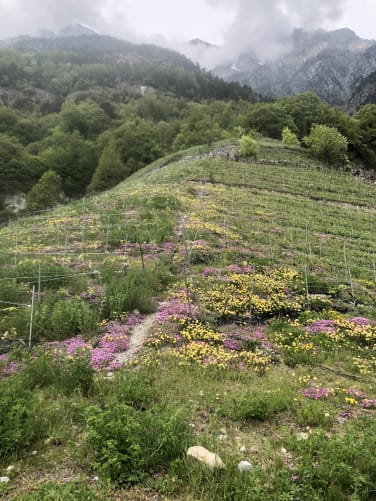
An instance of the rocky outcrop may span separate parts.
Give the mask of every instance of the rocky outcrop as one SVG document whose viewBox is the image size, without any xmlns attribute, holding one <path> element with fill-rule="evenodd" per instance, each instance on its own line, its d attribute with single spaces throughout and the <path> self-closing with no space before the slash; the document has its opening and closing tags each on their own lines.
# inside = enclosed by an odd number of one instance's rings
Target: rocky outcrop
<svg viewBox="0 0 376 501">
<path fill-rule="evenodd" d="M 15 214 L 16 214 L 20 211 L 25 209 L 26 207 L 26 195 L 23 193 L 17 193 L 17 194 L 6 196 L 3 204 L 5 209 Z"/>
</svg>

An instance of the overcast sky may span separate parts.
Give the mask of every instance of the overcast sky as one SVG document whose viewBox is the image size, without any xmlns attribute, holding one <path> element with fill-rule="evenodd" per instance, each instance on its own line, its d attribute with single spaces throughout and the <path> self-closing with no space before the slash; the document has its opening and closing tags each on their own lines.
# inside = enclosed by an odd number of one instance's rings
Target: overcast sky
<svg viewBox="0 0 376 501">
<path fill-rule="evenodd" d="M 346 26 L 351 28 L 363 37 L 376 39 L 376 0 L 0 0 L 0 39 L 22 33 L 34 33 L 41 28 L 58 29 L 61 25 L 76 22 L 86 23 L 101 31 L 125 38 L 142 40 L 157 34 L 170 39 L 188 39 L 198 37 L 219 44 L 227 40 L 236 34 L 240 25 L 243 38 L 248 29 L 247 22 L 253 28 L 258 22 L 263 31 L 269 16 L 272 28 L 288 30 L 291 22 L 302 27 L 311 28 L 320 26 L 329 29 Z M 254 19 L 253 25 L 250 18 Z"/>
</svg>

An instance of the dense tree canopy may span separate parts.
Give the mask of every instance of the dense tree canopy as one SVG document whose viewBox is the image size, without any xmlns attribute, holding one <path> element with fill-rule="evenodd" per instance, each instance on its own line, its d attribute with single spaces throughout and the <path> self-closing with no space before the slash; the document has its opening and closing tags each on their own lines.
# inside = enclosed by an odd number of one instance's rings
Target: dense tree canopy
<svg viewBox="0 0 376 501">
<path fill-rule="evenodd" d="M 60 177 L 65 198 L 80 197 L 89 190 L 101 190 L 112 186 L 145 165 L 166 154 L 200 144 L 210 144 L 215 140 L 246 135 L 254 131 L 291 144 L 308 136 L 306 143 L 315 155 L 327 162 L 344 162 L 346 154 L 367 168 L 376 170 L 376 105 L 365 105 L 353 116 L 330 106 L 311 92 L 264 103 L 249 88 L 227 83 L 203 70 L 180 54 L 151 46 L 136 45 L 106 37 L 95 37 L 88 39 L 78 37 L 52 40 L 32 39 L 20 41 L 17 49 L 0 49 L 0 206 L 6 195 L 19 192 L 28 193 L 45 173 L 52 170 Z M 330 141 L 341 146 L 335 152 Z M 347 138 L 348 150 L 342 138 Z"/>
</svg>

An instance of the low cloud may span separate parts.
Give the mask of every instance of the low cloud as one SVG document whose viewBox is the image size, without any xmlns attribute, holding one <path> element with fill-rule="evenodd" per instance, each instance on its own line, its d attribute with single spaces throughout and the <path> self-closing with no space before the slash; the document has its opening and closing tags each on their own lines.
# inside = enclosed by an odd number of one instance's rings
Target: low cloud
<svg viewBox="0 0 376 501">
<path fill-rule="evenodd" d="M 89 26 L 100 32 L 113 34 L 125 38 L 134 38 L 135 34 L 127 23 L 124 13 L 124 3 L 119 0 L 23 0 L 0 0 L 0 38 L 22 34 L 35 34 L 41 29 L 46 29 L 57 31 L 67 24 L 81 23 Z"/>
<path fill-rule="evenodd" d="M 232 0 L 206 0 L 210 6 L 220 6 L 235 10 L 235 19 L 225 34 L 224 39 L 224 48 L 220 51 L 211 51 L 211 58 L 224 61 L 232 59 L 242 53 L 253 51 L 261 60 L 269 60 L 280 56 L 289 49 L 291 37 L 294 28 L 302 28 L 308 30 L 323 28 L 342 17 L 346 0 Z"/>
</svg>

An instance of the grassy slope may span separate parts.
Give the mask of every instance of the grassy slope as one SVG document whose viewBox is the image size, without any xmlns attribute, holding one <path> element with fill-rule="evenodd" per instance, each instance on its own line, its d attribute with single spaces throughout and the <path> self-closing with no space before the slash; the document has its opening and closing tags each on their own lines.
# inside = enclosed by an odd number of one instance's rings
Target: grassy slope
<svg viewBox="0 0 376 501">
<path fill-rule="evenodd" d="M 119 266 L 126 258 L 129 268 L 141 266 L 140 254 L 132 252 L 125 256 L 116 251 L 123 242 L 172 242 L 184 249 L 181 234 L 186 235 L 194 255 L 194 242 L 205 240 L 209 245 L 200 249 L 192 273 L 198 276 L 205 266 L 220 267 L 231 264 L 286 265 L 304 273 L 320 269 L 324 280 L 334 286 L 351 284 L 358 303 L 348 306 L 357 314 L 374 315 L 375 255 L 376 243 L 375 220 L 376 186 L 321 166 L 317 170 L 298 163 L 310 163 L 301 150 L 283 147 L 279 142 L 264 140 L 260 157 L 271 160 L 270 164 L 234 162 L 217 159 L 183 159 L 165 166 L 159 162 L 139 172 L 111 191 L 41 215 L 16 221 L 0 232 L 0 255 L 3 263 L 2 278 L 20 260 L 28 258 L 60 260 L 71 272 L 90 273 L 107 260 Z M 163 364 L 145 368 L 155 401 L 162 405 L 169 401 L 184 409 L 189 422 L 194 424 L 194 440 L 218 452 L 228 466 L 227 473 L 219 476 L 191 465 L 178 465 L 149 482 L 149 487 L 166 495 L 166 499 L 344 499 L 372 499 L 372 487 L 362 484 L 359 451 L 365 458 L 372 455 L 371 444 L 375 431 L 369 428 L 369 443 L 364 441 L 363 429 L 371 415 L 338 396 L 324 402 L 301 398 L 300 390 L 316 380 L 320 387 L 363 390 L 371 399 L 375 381 L 373 373 L 345 375 L 348 367 L 340 364 L 344 353 L 337 353 L 317 365 L 310 362 L 291 368 L 281 362 L 260 378 L 255 372 L 220 371 L 180 365 L 173 360 L 162 358 Z M 59 448 L 41 446 L 37 461 L 22 458 L 16 465 L 27 479 L 20 487 L 31 492 L 39 479 L 62 480 L 56 472 L 66 466 L 69 479 L 76 480 L 79 471 L 85 484 L 88 477 L 86 462 L 69 443 L 69 431 L 60 423 L 57 428 L 64 446 Z M 257 401 L 259 393 L 270 394 L 266 420 L 254 420 L 235 407 L 233 402 L 247 401 L 251 389 Z M 335 465 L 353 465 L 360 485 L 357 493 L 351 498 L 345 479 L 347 466 L 337 473 Z M 120 375 L 111 391 L 107 382 L 99 380 L 92 401 L 108 399 L 122 385 Z M 256 469 L 251 482 L 236 473 L 236 464 L 242 459 L 250 460 Z M 86 405 L 83 399 L 57 399 L 54 404 L 69 418 L 72 403 L 78 407 Z M 311 433 L 309 440 L 297 441 L 296 433 Z M 341 410 L 351 415 L 353 420 L 337 419 Z M 103 495 L 114 500 L 121 493 L 115 490 Z M 276 159 L 289 161 L 297 165 L 275 165 Z M 247 446 L 247 454 L 239 453 L 239 445 Z M 318 458 L 316 467 L 312 467 L 312 455 Z M 99 493 L 105 488 L 93 486 L 93 490 Z M 148 499 L 148 494 L 143 492 L 138 499 Z M 310 293 L 319 292 L 313 283 Z M 299 480 L 290 480 L 295 473 Z"/>
</svg>

